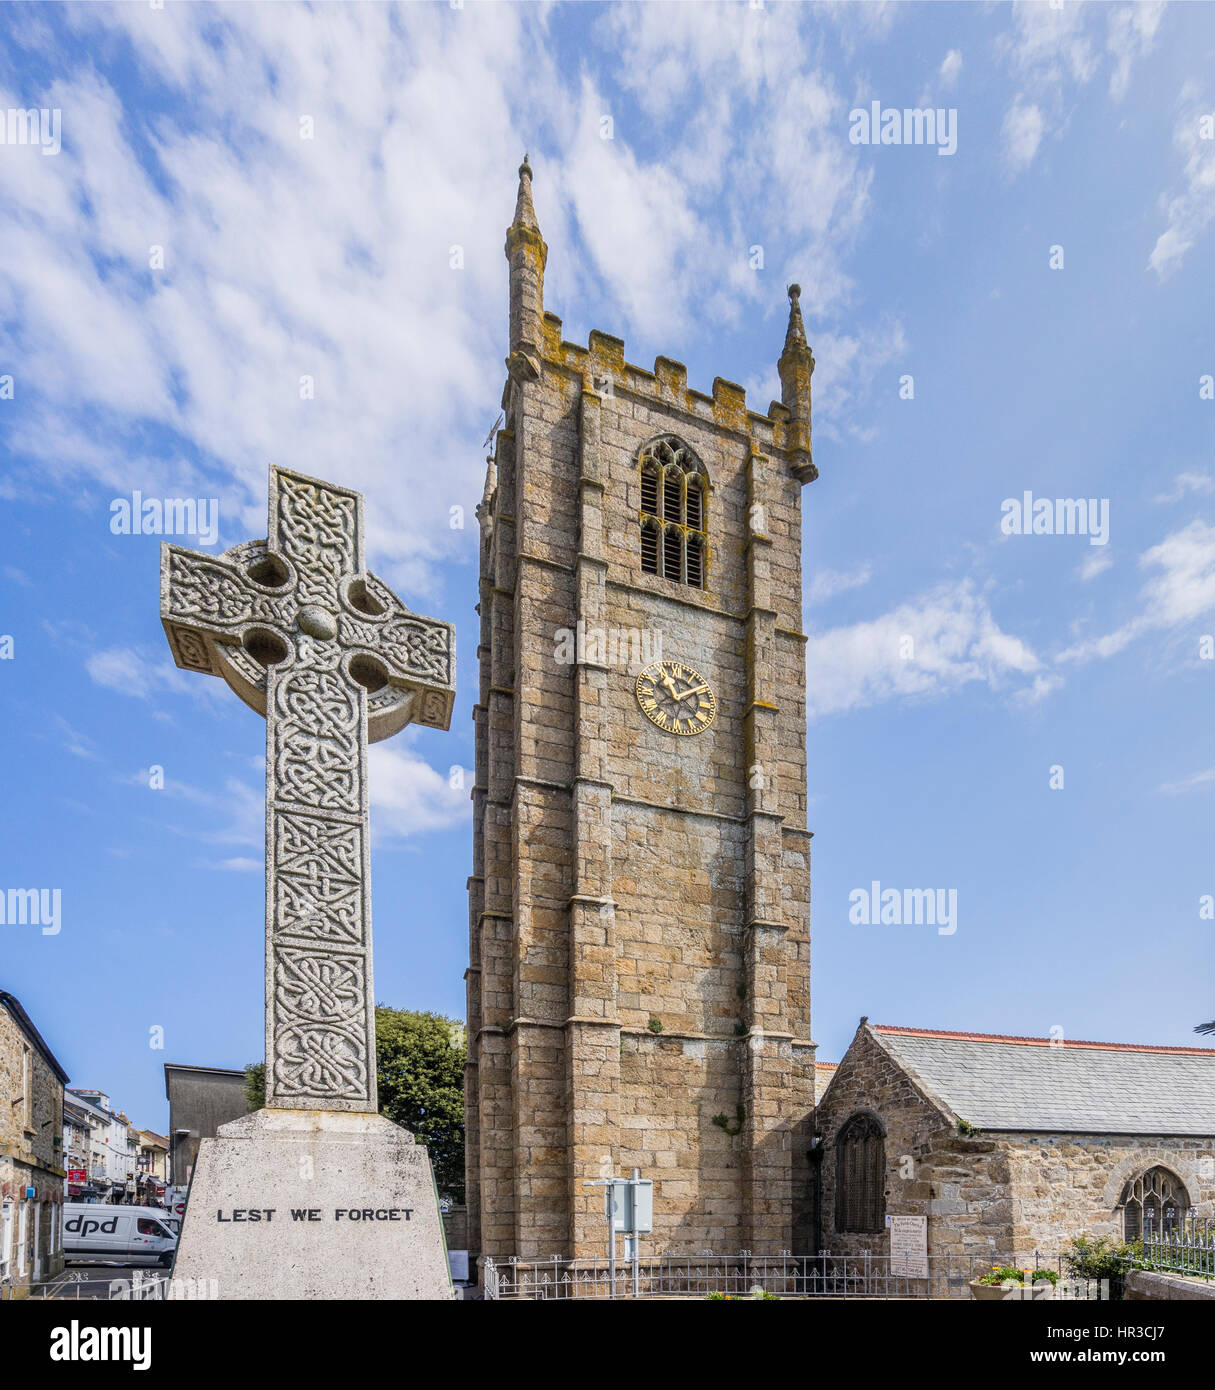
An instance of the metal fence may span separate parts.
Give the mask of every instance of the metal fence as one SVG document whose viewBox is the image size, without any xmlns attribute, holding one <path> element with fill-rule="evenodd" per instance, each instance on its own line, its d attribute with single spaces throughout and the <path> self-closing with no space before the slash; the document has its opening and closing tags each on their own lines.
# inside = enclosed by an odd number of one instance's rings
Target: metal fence
<svg viewBox="0 0 1215 1390">
<path fill-rule="evenodd" d="M 162 1271 L 135 1269 L 127 1273 L 103 1266 L 69 1268 L 49 1279 L 34 1281 L 11 1279 L 0 1281 L 0 1301 L 35 1300 L 56 1300 L 135 1301 L 162 1300 L 168 1297 L 169 1275 Z"/>
<path fill-rule="evenodd" d="M 1156 1227 L 1149 1220 L 1145 1223 L 1143 1239 L 1143 1265 L 1150 1269 L 1203 1277 L 1215 1277 L 1215 1222 L 1190 1216 Z"/>
<path fill-rule="evenodd" d="M 614 1280 L 606 1257 L 484 1260 L 483 1285 L 486 1300 L 540 1300 L 586 1298 L 707 1298 L 714 1296 L 742 1299 L 766 1296 L 781 1298 L 970 1299 L 970 1283 L 1001 1262 L 990 1255 L 930 1257 L 927 1277 L 909 1275 L 887 1256 L 835 1255 L 758 1257 L 744 1252 L 737 1255 L 657 1256 L 639 1261 L 635 1280 L 631 1264 L 617 1263 Z M 1069 1279 L 1063 1273 L 1061 1259 L 1048 1265 L 1034 1257 L 1034 1268 L 1051 1268 L 1060 1278 L 1051 1295 L 1056 1298 L 1089 1300 L 1109 1297 L 1108 1288 L 1097 1281 Z M 1019 1288 L 1009 1291 L 1012 1297 L 1023 1296 Z M 1030 1298 L 1033 1288 L 1026 1286 L 1023 1297 Z"/>
</svg>

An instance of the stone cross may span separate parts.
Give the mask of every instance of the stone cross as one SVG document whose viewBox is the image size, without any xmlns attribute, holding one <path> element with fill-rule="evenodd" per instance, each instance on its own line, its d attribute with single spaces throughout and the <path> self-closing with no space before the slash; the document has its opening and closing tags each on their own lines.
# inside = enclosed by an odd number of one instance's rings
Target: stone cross
<svg viewBox="0 0 1215 1390">
<path fill-rule="evenodd" d="M 364 508 L 361 494 L 272 465 L 269 480 L 268 539 L 238 544 L 217 558 L 164 543 L 161 558 L 161 618 L 178 667 L 223 677 L 242 699 L 266 718 L 266 1106 L 272 1108 L 377 1112 L 368 831 L 367 744 L 394 734 L 410 722 L 447 730 L 455 694 L 455 643 L 452 625 L 414 615 L 364 565 Z"/>
</svg>

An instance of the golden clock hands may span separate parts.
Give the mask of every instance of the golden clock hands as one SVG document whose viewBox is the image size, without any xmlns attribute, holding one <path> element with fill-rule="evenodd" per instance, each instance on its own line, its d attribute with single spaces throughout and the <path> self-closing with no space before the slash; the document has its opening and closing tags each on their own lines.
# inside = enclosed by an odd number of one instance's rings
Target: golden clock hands
<svg viewBox="0 0 1215 1390">
<path fill-rule="evenodd" d="M 669 673 L 663 672 L 661 678 L 662 684 L 664 685 L 671 697 L 677 701 L 681 698 L 677 692 L 672 678 Z"/>
<path fill-rule="evenodd" d="M 674 697 L 681 702 L 693 695 L 700 694 L 706 692 L 710 689 L 708 683 L 693 687 Z"/>
</svg>

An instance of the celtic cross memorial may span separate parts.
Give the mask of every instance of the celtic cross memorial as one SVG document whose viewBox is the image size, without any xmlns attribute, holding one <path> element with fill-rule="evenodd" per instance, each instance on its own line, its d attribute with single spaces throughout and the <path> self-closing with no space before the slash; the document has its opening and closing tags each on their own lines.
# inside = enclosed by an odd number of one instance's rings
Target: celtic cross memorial
<svg viewBox="0 0 1215 1390">
<path fill-rule="evenodd" d="M 165 543 L 161 557 L 161 617 L 177 666 L 221 678 L 266 720 L 266 1110 L 221 1128 L 216 1148 L 200 1154 L 181 1244 L 195 1257 L 208 1228 L 190 1220 L 206 1159 L 211 1163 L 203 1187 L 222 1196 L 222 1145 L 259 1138 L 274 1145 L 311 1143 L 323 1161 L 326 1144 L 345 1145 L 346 1204 L 310 1220 L 352 1224 L 352 1213 L 415 1211 L 387 1200 L 392 1173 L 375 1178 L 376 1164 L 413 1137 L 378 1116 L 368 840 L 368 742 L 390 737 L 411 722 L 447 730 L 455 694 L 455 640 L 452 625 L 414 614 L 364 566 L 364 501 L 359 493 L 274 466 L 270 471 L 267 539 L 237 545 L 217 558 Z M 363 1141 L 381 1157 L 368 1156 L 369 1206 L 355 1206 L 348 1145 Z M 244 1175 L 232 1211 L 243 1213 L 250 1202 L 250 1158 L 243 1154 Z M 352 1296 L 325 1289 L 322 1262 L 302 1297 Z M 271 1218 L 257 1223 L 266 1257 L 272 1257 Z M 273 1209 L 286 1229 L 292 1193 Z M 293 1249 L 281 1252 L 293 1269 L 309 1264 Z M 244 1223 L 219 1205 L 217 1225 Z M 365 1296 L 412 1296 L 380 1287 Z M 241 1290 L 236 1296 L 301 1296 Z M 243 1264 L 221 1259 L 208 1270 Z M 293 1194 L 310 1211 L 308 1191 Z M 391 1160 L 415 1166 L 416 1155 Z"/>
</svg>

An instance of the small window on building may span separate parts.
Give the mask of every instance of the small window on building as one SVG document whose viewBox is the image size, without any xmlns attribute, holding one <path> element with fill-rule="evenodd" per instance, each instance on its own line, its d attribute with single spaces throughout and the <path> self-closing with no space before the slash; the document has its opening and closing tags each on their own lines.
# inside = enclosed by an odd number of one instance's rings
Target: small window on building
<svg viewBox="0 0 1215 1390">
<path fill-rule="evenodd" d="M 884 1229 L 885 1203 L 885 1170 L 884 1135 L 877 1118 L 863 1113 L 850 1119 L 839 1132 L 836 1145 L 836 1229 L 845 1232 L 877 1232 Z"/>
<path fill-rule="evenodd" d="M 678 439 L 667 436 L 644 447 L 640 459 L 641 503 L 639 522 L 642 572 L 704 589 L 708 554 L 707 535 L 707 475 L 698 458 Z"/>
<path fill-rule="evenodd" d="M 1119 1205 L 1123 1208 L 1124 1239 L 1129 1242 L 1141 1239 L 1149 1228 L 1156 1236 L 1178 1229 L 1184 1222 L 1190 1203 L 1185 1187 L 1175 1175 L 1161 1167 L 1153 1167 L 1129 1182 L 1124 1189 Z"/>
</svg>

